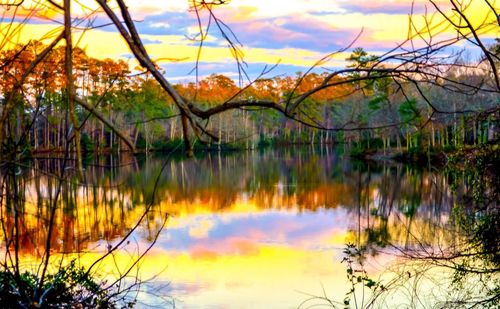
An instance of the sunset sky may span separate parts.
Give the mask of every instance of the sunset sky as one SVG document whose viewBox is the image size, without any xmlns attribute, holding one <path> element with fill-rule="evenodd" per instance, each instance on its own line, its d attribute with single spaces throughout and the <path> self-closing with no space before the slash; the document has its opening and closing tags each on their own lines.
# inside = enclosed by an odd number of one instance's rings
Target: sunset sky
<svg viewBox="0 0 500 309">
<path fill-rule="evenodd" d="M 270 75 L 289 74 L 305 70 L 316 61 L 328 53 L 345 47 L 361 33 L 353 47 L 361 46 L 372 53 L 381 53 L 394 47 L 406 38 L 408 32 L 409 14 L 412 10 L 412 0 L 398 0 L 367 1 L 362 0 L 234 0 L 215 10 L 216 15 L 232 29 L 241 43 L 250 75 L 255 76 L 264 66 L 280 62 L 279 66 Z M 140 33 L 151 56 L 157 60 L 171 80 L 184 81 L 193 78 L 188 76 L 196 60 L 197 43 L 189 39 L 198 32 L 195 14 L 189 10 L 189 1 L 178 1 L 143 0 L 139 1 L 127 1 Z M 130 52 L 112 26 L 77 34 L 75 40 L 93 58 L 132 58 Z M 35 1 L 26 1 L 16 13 L 15 21 L 20 21 L 27 16 L 31 8 L 37 8 L 36 13 L 28 19 L 28 23 L 15 39 L 24 43 L 30 40 L 43 38 L 50 31 L 61 26 L 62 17 L 60 13 L 50 10 Z M 235 77 L 236 66 L 216 27 L 212 27 L 203 52 L 200 67 L 200 75 L 220 73 Z M 425 0 L 415 0 L 413 10 L 415 15 L 414 22 L 418 28 L 424 25 L 422 14 L 433 11 L 431 4 Z M 468 13 L 480 22 L 488 12 L 487 7 L 480 1 L 473 1 Z M 86 6 L 73 3 L 75 15 L 84 16 L 98 7 L 92 0 L 78 1 Z M 349 52 L 337 54 L 327 67 L 343 67 Z M 95 15 L 94 25 L 106 24 L 110 21 L 101 13 Z M 1 8 L 6 17 L 12 16 L 16 10 Z M 443 8 L 448 10 L 448 1 L 439 0 Z M 7 17 L 2 24 L 2 32 L 6 33 Z M 486 35 L 493 40 L 498 34 L 493 32 Z M 453 35 L 453 31 L 449 30 L 444 34 Z M 434 17 L 434 22 L 438 23 L 440 19 Z M 17 1 L 7 0 L 12 3 Z"/>
</svg>

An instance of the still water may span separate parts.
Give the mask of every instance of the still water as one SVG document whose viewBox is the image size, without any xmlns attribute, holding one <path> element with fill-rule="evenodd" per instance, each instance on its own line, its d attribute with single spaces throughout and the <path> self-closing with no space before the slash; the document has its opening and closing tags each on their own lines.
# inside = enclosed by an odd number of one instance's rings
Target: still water
<svg viewBox="0 0 500 309">
<path fill-rule="evenodd" d="M 129 237 L 111 257 L 102 262 L 97 271 L 101 277 L 121 274 L 134 265 L 127 277 L 146 281 L 140 289 L 138 306 L 152 306 L 186 308 L 297 308 L 312 296 L 325 296 L 341 302 L 350 287 L 346 278 L 346 264 L 341 262 L 346 243 L 366 248 L 369 256 L 366 267 L 370 275 L 377 276 L 396 260 L 394 248 L 410 248 L 432 243 L 445 237 L 442 226 L 447 222 L 454 199 L 445 175 L 427 166 L 413 167 L 392 162 L 365 163 L 354 161 L 330 148 L 297 148 L 289 149 L 228 153 L 207 153 L 192 159 L 168 156 L 112 157 L 90 160 L 86 167 L 83 183 L 68 178 L 61 188 L 61 205 L 55 220 L 57 228 L 51 239 L 51 249 L 54 255 L 76 260 L 83 265 L 90 264 L 130 233 Z M 61 169 L 59 160 L 39 159 L 23 172 L 26 207 L 22 222 L 24 230 L 21 252 L 27 266 L 43 253 L 47 227 L 47 214 L 43 204 L 56 193 L 57 181 L 47 175 L 47 171 Z M 133 263 L 145 250 L 150 250 L 138 264 Z"/>
</svg>

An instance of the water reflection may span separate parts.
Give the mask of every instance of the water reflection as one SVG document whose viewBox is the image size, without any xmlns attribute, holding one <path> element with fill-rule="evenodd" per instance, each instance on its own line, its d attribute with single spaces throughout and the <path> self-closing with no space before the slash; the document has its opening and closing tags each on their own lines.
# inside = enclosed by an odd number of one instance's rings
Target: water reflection
<svg viewBox="0 0 500 309">
<path fill-rule="evenodd" d="M 354 162 L 330 149 L 294 149 L 226 154 L 208 153 L 196 159 L 186 160 L 180 157 L 172 157 L 165 163 L 164 157 L 138 157 L 126 156 L 92 159 L 87 162 L 83 184 L 70 177 L 62 182 L 60 204 L 55 217 L 56 228 L 50 239 L 52 251 L 60 253 L 88 252 L 84 259 L 95 259 L 94 251 L 105 251 L 107 244 L 115 242 L 127 234 L 143 214 L 149 203 L 153 201 L 153 206 L 132 238 L 130 246 L 144 247 L 155 239 L 165 214 L 172 215 L 141 268 L 141 276 L 146 277 L 156 275 L 166 268 L 155 280 L 159 282 L 170 282 L 168 289 L 161 291 L 177 298 L 177 306 L 193 308 L 266 307 L 279 308 L 296 307 L 305 296 L 299 292 L 319 292 L 322 284 L 341 298 L 346 291 L 344 266 L 340 265 L 341 250 L 347 241 L 366 247 L 375 257 L 379 249 L 390 244 L 408 248 L 447 241 L 445 229 L 456 194 L 451 194 L 447 175 L 431 169 L 406 166 L 389 162 L 375 164 Z M 38 159 L 24 170 L 18 185 L 25 197 L 20 222 L 20 251 L 25 258 L 40 257 L 46 244 L 49 216 L 47 208 L 57 191 L 58 182 L 50 175 L 56 170 L 64 168 L 57 159 Z M 14 223 L 14 217 L 8 207 L 2 207 L 2 214 L 6 227 Z M 131 254 L 126 249 L 114 259 L 125 258 Z M 386 263 L 392 257 L 385 255 L 379 257 L 380 263 Z M 163 164 L 167 164 L 164 172 L 158 177 Z M 146 294 L 141 300 L 151 300 Z M 4 237 L 10 230 L 2 231 Z"/>
</svg>

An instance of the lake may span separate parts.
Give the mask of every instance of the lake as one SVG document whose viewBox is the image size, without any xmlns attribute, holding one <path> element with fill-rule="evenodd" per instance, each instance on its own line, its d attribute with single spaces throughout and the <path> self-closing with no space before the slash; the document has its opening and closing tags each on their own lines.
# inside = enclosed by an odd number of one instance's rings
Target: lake
<svg viewBox="0 0 500 309">
<path fill-rule="evenodd" d="M 33 269 L 44 251 L 50 215 L 46 205 L 57 195 L 59 182 L 49 172 L 68 170 L 69 175 L 60 187 L 60 205 L 53 219 L 57 227 L 49 238 L 54 261 L 75 259 L 79 264 L 87 266 L 116 245 L 121 246 L 95 268 L 96 275 L 112 280 L 117 274 L 126 275 L 128 284 L 138 277 L 145 282 L 140 286 L 137 307 L 151 306 L 187 308 L 303 308 L 326 302 L 313 296 L 319 296 L 342 302 L 351 287 L 347 274 L 347 263 L 341 263 L 347 243 L 365 251 L 364 270 L 375 278 L 383 277 L 389 267 L 400 262 L 397 250 L 420 250 L 448 240 L 445 227 L 458 194 L 452 193 L 447 175 L 431 166 L 413 166 L 392 162 L 362 162 L 351 159 L 334 148 L 296 148 L 226 153 L 204 153 L 193 159 L 164 155 L 105 157 L 87 160 L 82 182 L 77 180 L 59 159 L 41 158 L 32 162 L 21 171 L 23 179 L 19 187 L 25 199 L 24 210 L 20 220 L 22 228 L 20 252 L 24 267 Z M 397 303 L 406 301 L 401 295 L 388 301 Z M 137 258 L 146 251 L 146 255 L 136 264 Z"/>
</svg>

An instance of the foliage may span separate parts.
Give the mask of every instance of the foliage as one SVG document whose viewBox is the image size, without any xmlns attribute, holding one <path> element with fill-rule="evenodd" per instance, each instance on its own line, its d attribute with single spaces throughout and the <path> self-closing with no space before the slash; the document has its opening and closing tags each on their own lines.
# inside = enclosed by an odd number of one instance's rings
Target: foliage
<svg viewBox="0 0 500 309">
<path fill-rule="evenodd" d="M 346 263 L 346 272 L 348 281 L 352 284 L 344 299 L 344 305 L 349 306 L 355 303 L 355 308 L 365 308 L 366 304 L 363 303 L 364 299 L 360 300 L 363 302 L 358 304 L 357 294 L 365 292 L 359 290 L 369 289 L 375 298 L 378 291 L 383 291 L 386 289 L 383 284 L 375 281 L 369 277 L 364 266 L 365 253 L 363 248 L 358 248 L 355 244 L 347 243 L 342 253 L 346 256 L 342 259 L 342 263 Z"/>
<path fill-rule="evenodd" d="M 415 99 L 411 99 L 402 103 L 399 108 L 399 113 L 403 122 L 405 123 L 409 123 L 413 121 L 416 121 L 420 116 L 420 112 L 418 108 L 417 107 L 417 102 Z"/>
<path fill-rule="evenodd" d="M 221 105 L 228 100 L 273 101 L 285 106 L 287 100 L 295 98 L 322 85 L 326 78 L 340 85 L 322 89 L 305 98 L 293 113 L 304 122 L 298 123 L 274 109 L 249 108 L 244 110 L 235 109 L 211 118 L 206 124 L 207 131 L 221 139 L 219 149 L 223 144 L 238 148 L 243 144 L 245 148 L 258 146 L 259 139 L 281 143 L 327 143 L 344 142 L 350 145 L 355 141 L 358 148 L 351 151 L 357 156 L 367 149 L 396 148 L 400 154 L 406 141 L 406 152 L 418 148 L 420 152 L 432 148 L 438 151 L 465 143 L 472 131 L 472 126 L 457 124 L 457 117 L 445 116 L 425 123 L 429 107 L 420 99 L 421 95 L 408 83 L 397 82 L 377 71 L 370 70 L 379 60 L 377 56 L 371 55 L 361 48 L 355 48 L 347 59 L 349 73 L 345 76 L 329 77 L 330 73 L 298 73 L 294 76 L 260 78 L 242 89 L 229 77 L 214 73 L 194 83 L 178 84 L 173 86 L 185 99 L 203 109 Z M 128 64 L 122 60 L 96 59 L 88 56 L 85 51 L 77 48 L 74 52 L 74 70 L 77 92 L 134 141 L 136 148 L 146 151 L 166 148 L 184 135 L 174 102 L 150 73 L 132 75 Z M 64 62 L 64 51 L 59 47 L 51 51 L 25 82 L 26 96 L 15 96 L 17 111 L 10 114 L 12 131 L 28 132 L 16 147 L 31 148 L 33 152 L 50 150 L 60 151 L 66 146 L 62 139 L 70 128 L 65 115 L 67 107 L 65 88 L 66 77 L 56 64 Z M 76 107 L 75 112 L 82 127 L 80 131 L 83 151 L 107 151 L 120 148 L 117 137 L 96 118 L 80 107 Z M 27 49 L 20 45 L 1 52 L 4 59 L 15 59 L 6 66 L 0 91 L 5 96 L 12 87 L 13 79 L 21 78 L 5 72 L 22 72 L 46 45 L 34 41 Z M 466 102 L 478 110 L 490 108 L 497 102 L 487 97 L 477 99 L 421 84 L 419 91 L 432 98 L 442 110 L 453 102 L 456 109 L 456 102 Z M 494 121 L 491 117 L 478 122 L 479 133 L 474 133 L 473 143 L 487 140 L 487 132 Z M 348 129 L 361 127 L 366 129 L 325 133 L 317 129 L 322 127 Z M 13 141 L 5 143 L 5 149 L 10 150 Z M 373 139 L 380 139 L 383 143 L 373 144 Z M 359 146 L 362 142 L 370 147 Z M 13 139 L 19 139 L 15 132 Z"/>
<path fill-rule="evenodd" d="M 484 258 L 495 267 L 500 267 L 500 242 L 498 238 L 500 234 L 500 206 L 498 202 L 500 198 L 500 175 L 496 169 L 500 164 L 500 153 L 498 150 L 498 145 L 483 145 L 472 149 L 462 149 L 453 155 L 448 168 L 455 182 L 454 187 L 456 191 L 459 187 L 457 183 L 461 179 L 465 179 L 469 186 L 462 198 L 462 203 L 456 206 L 453 213 L 454 219 L 461 230 L 465 232 L 468 237 L 468 241 L 474 250 L 474 256 Z"/>
<path fill-rule="evenodd" d="M 37 292 L 39 278 L 33 273 L 27 271 L 22 273 L 17 276 L 14 271 L 4 270 L 0 272 L 0 303 L 9 308 L 21 308 L 25 307 L 44 308 L 115 308 L 117 304 L 112 295 L 110 290 L 104 288 L 103 284 L 98 283 L 84 268 L 78 267 L 74 261 L 59 269 L 56 273 L 48 275 L 41 288 L 43 292 L 39 300 L 33 299 Z M 134 302 L 129 302 L 126 306 L 132 306 Z"/>
<path fill-rule="evenodd" d="M 94 141 L 90 138 L 89 134 L 85 133 L 81 135 L 81 148 L 84 153 L 89 153 L 94 151 L 94 147 L 95 147 Z"/>
</svg>

